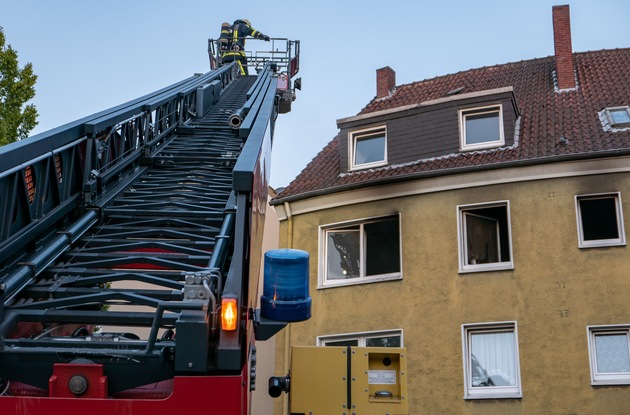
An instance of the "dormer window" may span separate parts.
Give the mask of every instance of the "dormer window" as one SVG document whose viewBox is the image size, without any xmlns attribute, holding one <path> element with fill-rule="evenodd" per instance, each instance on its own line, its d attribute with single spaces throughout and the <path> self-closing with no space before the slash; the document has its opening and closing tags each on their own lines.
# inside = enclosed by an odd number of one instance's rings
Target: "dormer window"
<svg viewBox="0 0 630 415">
<path fill-rule="evenodd" d="M 616 107 L 614 108 L 606 108 L 605 112 L 609 122 L 612 128 L 625 128 L 630 127 L 630 111 L 629 107 Z"/>
<path fill-rule="evenodd" d="M 379 127 L 366 130 L 356 131 L 349 133 L 349 147 L 350 151 L 349 160 L 350 169 L 355 170 L 381 166 L 387 164 L 387 148 L 386 131 L 385 127 Z"/>
<path fill-rule="evenodd" d="M 462 109 L 459 111 L 460 127 L 460 151 L 473 150 L 497 147 L 505 144 L 503 128 L 502 105 L 496 105 L 467 109 Z"/>
</svg>

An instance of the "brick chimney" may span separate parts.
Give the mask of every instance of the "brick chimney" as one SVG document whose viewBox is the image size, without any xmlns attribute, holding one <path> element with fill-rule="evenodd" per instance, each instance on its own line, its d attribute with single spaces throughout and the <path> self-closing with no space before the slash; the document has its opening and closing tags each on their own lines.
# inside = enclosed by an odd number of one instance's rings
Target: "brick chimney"
<svg viewBox="0 0 630 415">
<path fill-rule="evenodd" d="M 554 43 L 557 79 L 557 85 L 560 90 L 576 88 L 574 66 L 574 62 L 572 50 L 570 22 L 570 14 L 569 5 L 562 5 L 560 6 L 553 6 L 552 10 L 553 16 Z"/>
<path fill-rule="evenodd" d="M 383 98 L 388 96 L 394 91 L 396 84 L 396 75 L 394 70 L 388 66 L 378 69 L 377 70 L 377 80 L 376 85 L 377 93 L 376 98 Z"/>
</svg>

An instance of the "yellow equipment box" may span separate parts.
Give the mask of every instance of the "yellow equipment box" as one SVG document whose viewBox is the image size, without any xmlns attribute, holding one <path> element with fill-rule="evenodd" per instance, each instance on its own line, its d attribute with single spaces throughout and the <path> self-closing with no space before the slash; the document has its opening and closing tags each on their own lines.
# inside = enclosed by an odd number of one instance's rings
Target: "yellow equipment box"
<svg viewBox="0 0 630 415">
<path fill-rule="evenodd" d="M 292 347 L 290 381 L 290 415 L 408 415 L 407 395 L 406 348 L 373 347 L 301 347 Z"/>
</svg>

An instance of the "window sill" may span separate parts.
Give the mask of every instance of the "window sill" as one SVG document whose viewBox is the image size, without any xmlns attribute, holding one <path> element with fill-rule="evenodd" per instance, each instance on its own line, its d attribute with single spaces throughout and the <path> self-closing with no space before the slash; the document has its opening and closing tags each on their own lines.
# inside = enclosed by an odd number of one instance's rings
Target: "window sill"
<svg viewBox="0 0 630 415">
<path fill-rule="evenodd" d="M 466 265 L 460 268 L 458 272 L 461 274 L 471 273 L 486 272 L 495 271 L 510 270 L 514 270 L 514 264 L 510 262 L 505 262 L 501 263 L 484 264 L 472 265 Z"/>
<path fill-rule="evenodd" d="M 609 380 L 599 380 L 591 381 L 591 385 L 594 386 L 630 386 L 630 378 L 625 378 L 627 379 Z"/>
<path fill-rule="evenodd" d="M 381 162 L 365 163 L 367 164 L 351 165 L 348 171 L 351 172 L 365 170 L 372 168 L 387 166 L 387 161 L 379 161 Z"/>
<path fill-rule="evenodd" d="M 468 395 L 464 396 L 463 400 L 474 400 L 495 399 L 522 399 L 522 393 L 515 393 L 511 394 L 501 393 L 488 393 L 486 394 L 478 394 Z"/>
<path fill-rule="evenodd" d="M 460 152 L 467 152 L 474 151 L 491 149 L 498 148 L 506 146 L 505 142 L 503 141 L 492 141 L 494 142 L 489 142 L 480 144 L 472 145 L 460 146 Z"/>
<path fill-rule="evenodd" d="M 603 240 L 599 242 L 580 242 L 579 244 L 579 248 L 581 249 L 596 248 L 601 248 L 619 246 L 626 246 L 626 242 L 624 241 L 614 240 L 612 241 L 608 240 Z"/>
<path fill-rule="evenodd" d="M 322 284 L 318 284 L 317 289 L 325 289 L 357 285 L 375 283 L 390 281 L 402 280 L 403 278 L 402 274 L 398 275 L 390 276 L 367 278 L 359 279 L 355 280 L 353 279 L 345 280 L 341 280 L 338 282 L 331 282 Z"/>
</svg>

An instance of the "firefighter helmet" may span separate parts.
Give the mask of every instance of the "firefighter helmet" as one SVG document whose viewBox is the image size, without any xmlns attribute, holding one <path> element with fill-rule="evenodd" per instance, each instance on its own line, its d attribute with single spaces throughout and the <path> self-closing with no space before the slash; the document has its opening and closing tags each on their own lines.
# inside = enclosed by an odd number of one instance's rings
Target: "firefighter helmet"
<svg viewBox="0 0 630 415">
<path fill-rule="evenodd" d="M 249 20 L 247 19 L 242 19 L 240 20 L 248 26 L 251 27 L 251 24 Z"/>
</svg>

